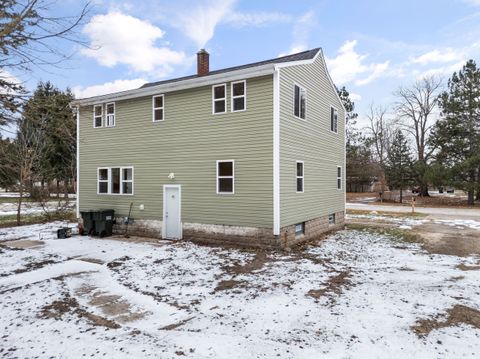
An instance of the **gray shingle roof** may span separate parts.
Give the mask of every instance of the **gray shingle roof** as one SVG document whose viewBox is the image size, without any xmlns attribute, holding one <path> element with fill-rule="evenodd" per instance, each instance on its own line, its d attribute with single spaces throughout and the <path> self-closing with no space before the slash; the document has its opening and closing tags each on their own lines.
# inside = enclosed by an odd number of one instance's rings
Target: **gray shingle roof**
<svg viewBox="0 0 480 359">
<path fill-rule="evenodd" d="M 211 71 L 206 75 L 201 77 L 206 77 L 212 75 L 230 72 L 233 71 L 253 67 L 270 64 L 274 64 L 287 62 L 307 60 L 313 59 L 320 49 L 321 48 L 317 48 L 309 50 L 298 53 L 258 62 L 238 66 L 212 71 Z M 191 79 L 199 77 L 197 74 L 178 78 L 176 78 L 162 81 L 147 83 L 139 88 L 145 88 L 175 82 Z"/>
</svg>

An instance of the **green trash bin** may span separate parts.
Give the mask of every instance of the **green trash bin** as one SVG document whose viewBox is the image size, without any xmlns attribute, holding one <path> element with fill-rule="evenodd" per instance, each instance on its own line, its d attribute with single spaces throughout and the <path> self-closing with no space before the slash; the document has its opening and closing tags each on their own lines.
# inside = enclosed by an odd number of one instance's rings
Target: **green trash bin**
<svg viewBox="0 0 480 359">
<path fill-rule="evenodd" d="M 103 210 L 97 211 L 93 213 L 93 217 L 95 225 L 95 232 L 98 236 L 103 237 L 111 236 L 113 231 L 114 213 L 114 209 Z"/>
<path fill-rule="evenodd" d="M 94 212 L 90 210 L 91 211 L 82 211 L 80 212 L 83 222 L 83 235 L 87 235 L 94 234 L 95 230 L 95 223 L 93 218 L 93 214 Z"/>
</svg>

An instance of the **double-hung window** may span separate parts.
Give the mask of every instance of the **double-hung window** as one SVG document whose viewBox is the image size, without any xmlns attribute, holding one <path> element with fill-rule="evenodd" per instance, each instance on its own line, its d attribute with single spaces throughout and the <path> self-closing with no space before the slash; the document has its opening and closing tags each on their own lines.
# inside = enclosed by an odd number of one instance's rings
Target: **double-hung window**
<svg viewBox="0 0 480 359">
<path fill-rule="evenodd" d="M 212 87 L 212 111 L 214 114 L 225 113 L 227 108 L 226 103 L 226 84 L 221 84 L 223 85 L 217 85 Z"/>
<path fill-rule="evenodd" d="M 159 95 L 157 96 L 153 96 L 152 100 L 153 112 L 153 122 L 162 121 L 164 120 L 164 95 Z"/>
<path fill-rule="evenodd" d="M 109 192 L 109 169 L 107 168 L 99 168 L 98 171 L 98 178 L 97 176 L 98 184 L 98 193 L 101 194 L 108 194 Z"/>
<path fill-rule="evenodd" d="M 106 121 L 105 126 L 108 127 L 114 127 L 115 125 L 115 103 L 107 103 L 106 106 Z"/>
<path fill-rule="evenodd" d="M 94 119 L 93 117 L 94 126 L 95 128 L 100 127 L 102 127 L 103 123 L 103 105 L 94 105 Z"/>
<path fill-rule="evenodd" d="M 337 133 L 338 129 L 338 112 L 336 108 L 332 107 L 331 106 L 330 120 L 330 130 L 333 132 Z"/>
<path fill-rule="evenodd" d="M 97 190 L 98 194 L 115 194 L 128 195 L 133 194 L 133 167 L 108 167 L 106 168 L 99 168 L 97 175 L 97 183 L 98 181 Z"/>
<path fill-rule="evenodd" d="M 296 161 L 296 192 L 299 193 L 303 193 L 304 191 L 304 162 L 302 161 Z"/>
<path fill-rule="evenodd" d="M 294 116 L 303 119 L 307 118 L 306 117 L 306 89 L 303 88 L 297 85 L 294 85 Z"/>
<path fill-rule="evenodd" d="M 246 110 L 246 82 L 244 79 L 243 81 L 233 82 L 231 84 L 231 107 L 232 107 L 231 111 L 233 112 Z"/>
<path fill-rule="evenodd" d="M 222 160 L 217 162 L 217 194 L 234 194 L 234 160 Z"/>
<path fill-rule="evenodd" d="M 341 166 L 337 166 L 337 189 L 341 190 L 342 188 L 342 168 Z"/>
</svg>

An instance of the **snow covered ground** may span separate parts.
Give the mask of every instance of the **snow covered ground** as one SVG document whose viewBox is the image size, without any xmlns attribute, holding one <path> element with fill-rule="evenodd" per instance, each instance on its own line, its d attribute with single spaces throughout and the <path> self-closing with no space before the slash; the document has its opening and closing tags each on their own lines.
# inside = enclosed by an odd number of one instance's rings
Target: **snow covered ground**
<svg viewBox="0 0 480 359">
<path fill-rule="evenodd" d="M 194 358 L 445 358 L 480 358 L 480 332 L 477 314 L 480 309 L 480 258 L 429 254 L 415 244 L 405 243 L 392 237 L 351 230 L 341 231 L 314 245 L 289 253 L 259 252 L 198 246 L 189 242 L 140 243 L 82 237 L 57 240 L 54 232 L 62 223 L 0 229 L 0 357 L 57 357 L 172 358 L 184 356 Z M 35 241 L 41 238 L 45 244 L 22 250 L 6 247 L 16 238 Z M 466 309 L 469 314 L 452 316 L 453 308 Z"/>
<path fill-rule="evenodd" d="M 56 211 L 59 207 L 57 202 L 52 201 L 46 203 L 44 208 L 40 203 L 34 202 L 26 202 L 22 203 L 21 213 L 24 215 L 27 214 L 41 214 L 47 211 L 51 212 Z M 16 215 L 17 211 L 17 203 L 3 202 L 5 203 L 0 203 L 0 216 Z M 66 208 L 73 209 L 77 203 L 75 201 L 71 201 Z M 65 206 L 65 202 L 62 201 L 61 206 Z"/>
</svg>

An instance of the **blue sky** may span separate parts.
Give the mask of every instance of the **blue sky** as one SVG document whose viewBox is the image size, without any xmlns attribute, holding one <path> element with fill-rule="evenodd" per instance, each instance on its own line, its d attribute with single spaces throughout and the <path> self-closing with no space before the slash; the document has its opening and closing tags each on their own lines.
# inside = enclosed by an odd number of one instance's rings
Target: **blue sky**
<svg viewBox="0 0 480 359">
<path fill-rule="evenodd" d="M 79 98 L 138 87 L 145 82 L 192 74 L 196 71 L 195 54 L 201 47 L 210 52 L 210 69 L 217 69 L 266 59 L 315 47 L 322 47 L 334 82 L 339 86 L 345 85 L 354 98 L 359 114 L 363 117 L 371 103 L 388 106 L 394 101 L 392 92 L 400 86 L 407 86 L 422 76 L 432 74 L 447 78 L 469 58 L 480 60 L 480 0 L 434 0 L 373 1 L 320 0 L 314 1 L 273 0 L 251 1 L 241 0 L 107 1 L 95 0 L 88 20 L 79 30 L 79 34 L 91 47 L 86 49 L 70 43 L 59 44 L 66 53 L 75 52 L 73 58 L 59 68 L 35 71 L 31 74 L 13 74 L 33 88 L 38 80 L 50 80 L 62 88 L 71 87 Z M 56 4 L 54 15 L 74 14 L 81 8 L 81 1 L 67 0 Z"/>
</svg>

